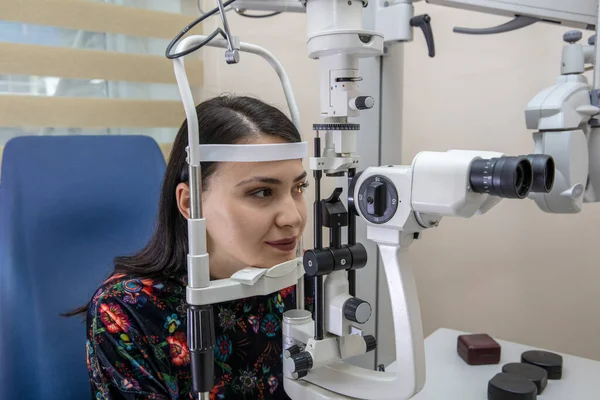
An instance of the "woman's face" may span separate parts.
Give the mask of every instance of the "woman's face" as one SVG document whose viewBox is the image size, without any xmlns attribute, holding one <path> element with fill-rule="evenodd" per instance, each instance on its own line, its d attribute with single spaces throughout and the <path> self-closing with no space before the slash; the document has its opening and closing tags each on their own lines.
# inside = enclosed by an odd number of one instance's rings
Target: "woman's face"
<svg viewBox="0 0 600 400">
<path fill-rule="evenodd" d="M 248 266 L 268 268 L 296 257 L 296 249 L 306 224 L 306 202 L 303 193 L 307 185 L 307 176 L 301 159 L 271 162 L 220 163 L 211 177 L 209 186 L 202 196 L 202 207 L 207 226 L 207 243 L 212 277 L 218 279 L 228 278 L 234 273 Z M 252 144 L 282 143 L 281 140 L 266 137 L 249 143 Z"/>
</svg>

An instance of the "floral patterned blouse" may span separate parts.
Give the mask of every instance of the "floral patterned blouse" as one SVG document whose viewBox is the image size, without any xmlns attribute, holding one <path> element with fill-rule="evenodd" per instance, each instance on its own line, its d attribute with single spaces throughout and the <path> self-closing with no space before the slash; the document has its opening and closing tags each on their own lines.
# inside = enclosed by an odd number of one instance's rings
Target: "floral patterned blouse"
<svg viewBox="0 0 600 400">
<path fill-rule="evenodd" d="M 186 304 L 185 300 L 186 276 L 163 280 L 137 279 L 117 274 L 105 282 L 94 295 L 87 316 L 87 361 L 93 400 L 192 399 L 193 395 L 191 385 L 190 356 L 186 340 Z M 283 311 L 295 307 L 295 287 L 289 287 L 273 294 L 243 299 L 214 305 L 216 337 L 215 358 L 215 385 L 210 394 L 210 400 L 231 399 L 290 399 L 283 391 L 281 329 Z"/>
</svg>

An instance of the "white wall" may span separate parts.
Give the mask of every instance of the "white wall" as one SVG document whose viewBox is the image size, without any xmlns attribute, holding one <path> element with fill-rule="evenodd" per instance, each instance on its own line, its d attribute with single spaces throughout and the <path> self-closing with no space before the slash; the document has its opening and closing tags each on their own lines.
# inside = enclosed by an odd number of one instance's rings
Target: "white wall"
<svg viewBox="0 0 600 400">
<path fill-rule="evenodd" d="M 501 338 L 600 360 L 600 269 L 596 266 L 599 206 L 589 204 L 581 215 L 547 215 L 538 210 L 532 201 L 504 201 L 487 215 L 466 220 L 446 219 L 438 229 L 427 232 L 409 251 L 409 260 L 416 269 L 425 333 L 429 334 L 440 326 L 476 332 L 486 332 Z M 494 36 L 463 36 L 452 33 L 452 26 L 486 26 L 501 23 L 508 19 L 416 3 L 417 12 L 431 14 L 437 49 L 436 59 L 429 59 L 421 32 L 415 31 L 415 41 L 405 46 L 404 85 L 395 89 L 404 93 L 402 136 L 402 153 L 406 164 L 421 150 L 473 149 L 494 150 L 514 154 L 528 154 L 533 148 L 531 134 L 525 130 L 523 109 L 536 93 L 552 84 L 559 72 L 563 28 L 546 25 L 535 25 L 521 31 Z M 303 137 L 312 142 L 312 123 L 318 122 L 318 62 L 306 58 L 305 14 L 285 14 L 262 20 L 246 19 L 229 12 L 232 33 L 269 49 L 280 59 L 290 76 L 301 111 Z M 225 65 L 222 50 L 208 49 L 203 52 L 206 65 L 206 84 L 202 91 L 203 98 L 227 92 L 257 96 L 285 110 L 287 105 L 275 74 L 259 57 L 243 54 L 241 64 L 234 66 Z M 312 231 L 309 227 L 305 235 L 305 247 L 312 247 Z M 213 18 L 205 25 L 207 33 L 212 31 L 218 19 Z M 311 205 L 313 198 L 310 190 L 307 199 Z"/>
<path fill-rule="evenodd" d="M 549 215 L 538 210 L 532 201 L 505 201 L 487 215 L 466 220 L 445 219 L 437 230 L 424 233 L 422 241 L 412 246 L 410 259 L 416 271 L 426 335 L 439 327 L 486 332 L 502 338 L 600 360 L 600 296 L 599 239 L 600 205 L 589 204 L 580 215 Z M 539 91 L 553 84 L 560 71 L 562 35 L 567 29 L 548 25 L 537 25 L 515 32 L 494 36 L 466 36 L 450 33 L 453 26 L 483 27 L 505 22 L 507 19 L 418 3 L 417 12 L 431 14 L 438 55 L 432 60 L 427 57 L 422 37 L 416 36 L 415 42 L 406 46 L 404 86 L 404 91 L 403 160 L 406 164 L 421 150 L 446 150 L 452 148 L 494 150 L 517 155 L 530 153 L 533 148 L 532 138 L 524 124 L 524 107 Z M 584 41 L 592 34 L 584 33 Z"/>
</svg>

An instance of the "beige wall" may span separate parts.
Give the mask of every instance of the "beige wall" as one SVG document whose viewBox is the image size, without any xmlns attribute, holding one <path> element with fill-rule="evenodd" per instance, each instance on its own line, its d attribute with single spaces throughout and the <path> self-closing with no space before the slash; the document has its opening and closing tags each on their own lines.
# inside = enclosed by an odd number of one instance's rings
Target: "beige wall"
<svg viewBox="0 0 600 400">
<path fill-rule="evenodd" d="M 600 231 L 600 205 L 589 204 L 580 215 L 549 215 L 538 210 L 532 201 L 504 201 L 487 215 L 466 220 L 446 219 L 437 230 L 425 233 L 421 242 L 412 246 L 410 259 L 416 270 L 426 334 L 440 327 L 487 332 L 502 338 L 593 358 L 600 359 Z M 470 37 L 450 33 L 453 26 L 483 27 L 507 21 L 499 18 L 418 3 L 417 12 L 431 14 L 438 54 L 434 61 L 427 58 L 421 36 L 406 48 L 405 97 L 403 144 L 403 163 L 409 162 L 421 150 L 446 150 L 452 148 L 494 150 L 517 155 L 531 152 L 534 143 L 524 124 L 524 108 L 537 92 L 553 84 L 559 73 L 563 28 L 545 25 L 533 26 L 517 32 L 488 37 Z"/>
<path fill-rule="evenodd" d="M 488 215 L 467 220 L 446 219 L 437 230 L 426 232 L 422 240 L 412 246 L 409 257 L 416 270 L 426 335 L 440 327 L 490 333 L 501 338 L 593 358 L 600 359 L 600 269 L 596 263 L 599 214 L 598 207 L 590 204 L 582 214 L 574 216 L 545 215 L 530 201 L 504 201 Z M 407 45 L 404 86 L 396 89 L 404 91 L 403 157 L 406 164 L 420 150 L 444 150 L 452 148 L 494 150 L 514 154 L 526 154 L 532 150 L 531 134 L 525 130 L 523 110 L 528 101 L 539 91 L 553 83 L 559 71 L 562 29 L 551 26 L 533 26 L 522 31 L 489 37 L 469 37 L 452 34 L 451 30 L 454 25 L 485 26 L 506 21 L 505 19 L 437 7 L 418 3 L 416 12 L 428 12 L 432 17 L 437 49 L 436 59 L 428 59 L 422 35 L 417 30 L 414 43 Z M 264 46 L 276 55 L 289 73 L 299 103 L 304 137 L 312 141 L 311 123 L 318 121 L 318 63 L 306 58 L 305 31 L 305 15 L 287 14 L 263 20 L 246 19 L 229 12 L 231 31 L 242 36 L 243 40 Z M 286 110 L 285 101 L 275 73 L 258 57 L 243 54 L 240 65 L 230 67 L 223 62 L 223 50 L 207 49 L 204 53 L 206 77 L 202 98 L 225 92 L 255 95 Z M 305 237 L 308 246 L 312 243 L 312 230 L 308 228 Z M 206 24 L 207 32 L 212 31 L 216 18 Z M 310 191 L 308 201 L 314 200 Z"/>
</svg>

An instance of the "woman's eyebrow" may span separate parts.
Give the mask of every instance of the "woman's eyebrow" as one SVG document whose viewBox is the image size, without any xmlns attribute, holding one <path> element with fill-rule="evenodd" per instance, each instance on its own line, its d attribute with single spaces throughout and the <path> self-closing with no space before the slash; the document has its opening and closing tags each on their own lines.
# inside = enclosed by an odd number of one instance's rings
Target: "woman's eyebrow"
<svg viewBox="0 0 600 400">
<path fill-rule="evenodd" d="M 305 170 L 303 173 L 296 178 L 295 178 L 294 182 L 297 182 L 306 178 L 307 177 L 307 173 Z"/>
<path fill-rule="evenodd" d="M 258 182 L 270 184 L 279 185 L 283 182 L 279 179 L 271 177 L 257 176 L 241 181 L 235 186 L 241 186 L 249 183 Z M 304 179 L 307 175 L 306 171 L 303 172 L 303 173 L 294 179 L 294 183 Z"/>
</svg>

